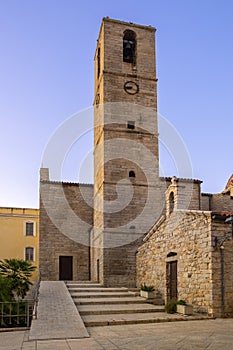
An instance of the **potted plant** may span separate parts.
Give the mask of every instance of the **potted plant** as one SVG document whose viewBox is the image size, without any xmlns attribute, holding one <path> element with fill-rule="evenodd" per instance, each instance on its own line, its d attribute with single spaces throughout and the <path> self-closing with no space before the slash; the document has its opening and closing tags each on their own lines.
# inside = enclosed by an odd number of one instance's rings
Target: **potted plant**
<svg viewBox="0 0 233 350">
<path fill-rule="evenodd" d="M 177 303 L 177 313 L 183 314 L 186 315 L 192 315 L 193 313 L 193 306 L 191 305 L 187 305 L 185 301 L 183 300 L 179 300 Z"/>
<path fill-rule="evenodd" d="M 140 295 L 145 298 L 150 299 L 154 297 L 154 287 L 151 285 L 146 285 L 145 283 L 141 285 Z"/>
<path fill-rule="evenodd" d="M 165 307 L 165 311 L 170 314 L 176 313 L 177 309 L 177 299 L 175 298 L 170 299 L 166 304 Z"/>
</svg>

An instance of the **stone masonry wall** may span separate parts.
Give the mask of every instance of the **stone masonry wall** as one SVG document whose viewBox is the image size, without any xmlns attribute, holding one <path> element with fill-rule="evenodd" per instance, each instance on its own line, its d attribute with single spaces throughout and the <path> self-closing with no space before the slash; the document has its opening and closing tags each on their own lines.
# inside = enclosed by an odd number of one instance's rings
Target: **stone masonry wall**
<svg viewBox="0 0 233 350">
<path fill-rule="evenodd" d="M 216 236 L 218 240 L 217 248 L 213 249 L 212 258 L 212 279 L 214 288 L 213 289 L 213 298 L 214 316 L 219 317 L 223 316 L 222 314 L 223 310 L 222 303 L 222 283 L 224 286 L 224 309 L 225 317 L 233 317 L 233 275 L 232 271 L 233 267 L 233 243 L 232 238 L 231 225 L 226 224 L 224 223 L 225 219 L 221 221 L 213 220 L 212 225 L 212 229 L 213 243 Z M 223 263 L 224 269 L 224 278 L 222 278 L 222 269 L 221 264 Z M 228 237 L 226 241 L 225 240 L 226 237 Z"/>
<path fill-rule="evenodd" d="M 40 183 L 40 269 L 43 280 L 59 280 L 59 256 L 73 256 L 73 280 L 87 280 L 90 278 L 89 263 L 90 258 L 89 237 L 89 231 L 92 226 L 93 216 L 93 210 L 92 206 L 93 196 L 93 185 L 83 185 L 64 183 L 60 183 L 45 181 Z"/>
<path fill-rule="evenodd" d="M 137 255 L 137 285 L 139 286 L 144 283 L 154 286 L 167 302 L 166 273 L 166 263 L 172 260 L 177 260 L 177 279 L 178 299 L 183 299 L 188 303 L 193 304 L 196 311 L 203 311 L 212 313 L 212 292 L 211 265 L 212 261 L 211 234 L 211 217 L 210 213 L 198 211 L 178 211 L 172 213 L 168 219 L 164 218 L 162 223 L 156 229 L 156 227 L 148 234 L 144 244 L 139 249 Z M 178 253 L 173 257 L 168 257 L 169 252 Z"/>
<path fill-rule="evenodd" d="M 139 244 L 137 240 L 152 226 L 159 215 L 158 211 L 164 202 L 156 196 L 159 179 L 158 154 L 157 97 L 157 86 L 155 56 L 155 28 L 112 20 L 106 17 L 102 22 L 95 57 L 95 88 L 94 143 L 95 147 L 94 156 L 94 180 L 95 184 L 94 195 L 94 229 L 92 233 L 92 241 L 93 247 L 91 251 L 92 278 L 107 286 L 114 285 L 135 287 L 136 273 L 135 253 Z M 136 38 L 136 50 L 134 63 L 123 62 L 123 38 L 126 30 L 134 31 Z M 138 91 L 126 92 L 125 83 L 132 83 L 134 87 L 138 87 Z M 134 123 L 134 128 L 128 128 L 129 122 Z M 152 204 L 144 209 L 149 200 Z M 128 176 L 133 171 L 135 176 Z M 158 205 L 153 205 L 157 199 Z M 140 216 L 143 211 L 144 216 Z"/>
<path fill-rule="evenodd" d="M 209 210 L 216 211 L 233 211 L 233 196 L 232 198 L 229 194 L 225 194 L 219 193 L 221 194 L 213 194 L 211 200 L 211 209 Z"/>
<path fill-rule="evenodd" d="M 177 260 L 177 281 L 178 299 L 182 299 L 193 305 L 195 311 L 203 312 L 207 312 L 215 317 L 223 317 L 222 286 L 222 281 L 224 282 L 224 308 L 225 316 L 233 317 L 233 276 L 232 272 L 233 264 L 233 246 L 231 226 L 224 223 L 225 219 L 218 220 L 218 216 L 214 215 L 210 212 L 192 211 L 174 211 L 167 219 L 163 218 L 149 233 L 144 240 L 145 242 L 139 249 L 137 255 L 137 285 L 139 286 L 144 283 L 154 286 L 161 294 L 166 302 L 167 301 L 166 268 L 166 263 Z M 177 255 L 172 257 L 167 257 L 170 252 L 177 253 Z M 222 280 L 222 261 L 224 270 L 224 279 Z M 217 239 L 217 246 L 215 236 Z"/>
<path fill-rule="evenodd" d="M 227 211 L 233 211 L 233 198 L 230 194 L 230 192 L 228 193 L 208 194 L 204 193 L 202 194 L 201 199 L 201 209 L 203 210 L 220 211 L 218 212 Z"/>
</svg>

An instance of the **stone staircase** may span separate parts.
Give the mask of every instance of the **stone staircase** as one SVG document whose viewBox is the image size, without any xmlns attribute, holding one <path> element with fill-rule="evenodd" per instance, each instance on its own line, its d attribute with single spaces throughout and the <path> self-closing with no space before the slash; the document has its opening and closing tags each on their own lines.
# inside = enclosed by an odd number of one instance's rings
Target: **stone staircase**
<svg viewBox="0 0 233 350">
<path fill-rule="evenodd" d="M 104 288 L 99 284 L 88 282 L 76 282 L 72 281 L 66 283 L 68 289 L 79 312 L 86 327 L 114 325 L 147 323 L 159 322 L 166 317 L 167 322 L 169 317 L 174 317 L 174 315 L 168 316 L 164 311 L 164 305 L 155 305 L 147 303 L 145 299 L 139 296 L 139 292 L 137 289 L 117 288 Z"/>
</svg>

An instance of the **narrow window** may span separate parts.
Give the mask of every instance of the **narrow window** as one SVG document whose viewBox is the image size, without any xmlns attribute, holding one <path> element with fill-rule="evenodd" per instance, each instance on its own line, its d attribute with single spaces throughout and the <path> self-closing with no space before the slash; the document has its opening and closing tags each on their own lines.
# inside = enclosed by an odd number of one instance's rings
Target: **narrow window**
<svg viewBox="0 0 233 350">
<path fill-rule="evenodd" d="M 135 129 L 135 122 L 133 121 L 128 121 L 127 125 L 128 129 Z"/>
<path fill-rule="evenodd" d="M 100 71 L 100 48 L 98 48 L 97 57 L 97 76 L 99 79 Z"/>
<path fill-rule="evenodd" d="M 98 108 L 99 107 L 100 99 L 100 95 L 99 92 L 96 96 L 96 107 Z"/>
<path fill-rule="evenodd" d="M 26 222 L 26 233 L 25 231 L 26 236 L 33 236 L 34 234 L 34 223 L 32 222 Z"/>
<path fill-rule="evenodd" d="M 26 247 L 25 250 L 25 260 L 28 261 L 34 261 L 34 248 L 32 247 Z"/>
<path fill-rule="evenodd" d="M 132 63 L 136 64 L 136 33 L 130 30 L 126 30 L 124 33 L 123 42 L 123 61 L 128 63 Z"/>
<path fill-rule="evenodd" d="M 135 173 L 132 169 L 130 172 L 129 170 L 129 177 L 131 178 L 135 178 Z"/>
<path fill-rule="evenodd" d="M 171 214 L 173 212 L 174 208 L 174 194 L 172 191 L 169 196 L 169 214 Z"/>
</svg>

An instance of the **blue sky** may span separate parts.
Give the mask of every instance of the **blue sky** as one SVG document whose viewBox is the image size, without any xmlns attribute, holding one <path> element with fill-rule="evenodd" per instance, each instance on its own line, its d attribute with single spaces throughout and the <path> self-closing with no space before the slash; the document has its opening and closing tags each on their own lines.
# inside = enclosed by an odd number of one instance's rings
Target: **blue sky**
<svg viewBox="0 0 233 350">
<path fill-rule="evenodd" d="M 59 125 L 72 115 L 91 106 L 93 101 L 93 58 L 100 25 L 103 16 L 108 16 L 112 18 L 156 27 L 157 54 L 158 98 L 159 112 L 171 122 L 183 139 L 191 158 L 193 169 L 193 177 L 203 180 L 202 191 L 214 193 L 221 191 L 233 171 L 231 148 L 233 105 L 233 23 L 232 18 L 233 4 L 231 0 L 218 1 L 214 0 L 182 0 L 106 1 L 42 0 L 0 0 L 0 139 L 1 161 L 0 184 L 0 206 L 38 207 L 38 177 L 43 153 L 47 143 Z M 67 168 L 64 172 L 64 180 L 78 181 L 77 173 L 78 163 L 84 149 L 93 147 L 90 138 L 86 137 L 82 144 L 73 148 Z M 174 169 L 166 160 L 163 167 L 166 175 L 173 175 Z M 89 181 L 89 175 L 80 181 Z M 163 162 L 163 152 L 161 152 L 161 162 Z"/>
</svg>

